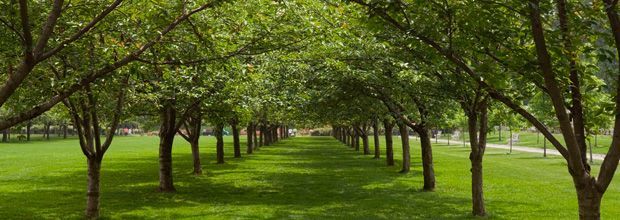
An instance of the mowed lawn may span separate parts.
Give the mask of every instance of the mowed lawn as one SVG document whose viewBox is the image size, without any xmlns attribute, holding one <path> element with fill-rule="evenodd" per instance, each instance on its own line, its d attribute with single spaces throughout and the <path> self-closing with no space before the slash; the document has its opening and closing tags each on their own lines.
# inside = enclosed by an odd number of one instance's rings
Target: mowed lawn
<svg viewBox="0 0 620 220">
<path fill-rule="evenodd" d="M 371 156 L 364 156 L 329 137 L 296 137 L 261 149 L 253 155 L 244 154 L 242 159 L 232 159 L 231 137 L 226 138 L 226 165 L 214 165 L 215 153 L 214 137 L 201 137 L 201 151 L 205 176 L 193 176 L 190 148 L 181 138 L 177 138 L 174 147 L 174 171 L 177 194 L 164 194 L 156 192 L 158 184 L 158 137 L 117 137 L 104 160 L 102 171 L 102 217 L 112 219 L 179 219 L 183 218 L 246 219 L 268 218 L 289 219 L 455 219 L 470 218 L 470 196 L 469 149 L 458 145 L 434 145 L 434 150 L 437 190 L 433 192 L 421 192 L 422 182 L 419 147 L 414 140 L 413 155 L 413 172 L 405 175 L 398 173 L 399 167 L 386 167 L 384 159 L 374 161 Z M 75 139 L 0 144 L 0 219 L 81 219 L 85 205 L 86 163 Z M 563 160 L 557 157 L 543 159 L 541 155 L 515 152 L 509 156 L 504 150 L 488 149 L 484 161 L 486 205 L 491 219 L 577 219 L 576 195 Z M 613 219 L 620 215 L 620 182 L 617 176 L 604 198 L 602 208 L 603 219 Z M 400 140 L 395 138 L 396 158 L 400 160 Z"/>
</svg>

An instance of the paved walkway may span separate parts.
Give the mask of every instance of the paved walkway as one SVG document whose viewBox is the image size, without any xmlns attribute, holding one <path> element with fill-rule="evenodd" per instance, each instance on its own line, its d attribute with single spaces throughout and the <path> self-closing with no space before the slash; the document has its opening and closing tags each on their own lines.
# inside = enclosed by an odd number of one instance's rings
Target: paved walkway
<svg viewBox="0 0 620 220">
<path fill-rule="evenodd" d="M 513 151 L 517 151 L 533 153 L 538 153 L 543 154 L 545 150 L 540 148 L 526 147 L 514 145 L 513 145 L 512 149 Z M 487 147 L 490 148 L 504 149 L 509 150 L 511 146 L 507 145 L 497 144 L 493 144 L 487 143 Z M 554 155 L 561 156 L 561 154 L 555 149 L 551 146 L 553 148 L 549 148 L 545 151 L 547 151 L 547 155 Z M 592 158 L 595 160 L 604 160 L 605 156 L 604 154 L 592 154 Z M 439 139 L 438 142 L 444 143 L 448 143 L 448 140 L 443 139 Z M 451 143 L 462 143 L 463 142 L 459 142 L 451 141 Z M 469 141 L 465 144 L 469 145 Z M 589 158 L 589 153 L 588 156 Z"/>
</svg>

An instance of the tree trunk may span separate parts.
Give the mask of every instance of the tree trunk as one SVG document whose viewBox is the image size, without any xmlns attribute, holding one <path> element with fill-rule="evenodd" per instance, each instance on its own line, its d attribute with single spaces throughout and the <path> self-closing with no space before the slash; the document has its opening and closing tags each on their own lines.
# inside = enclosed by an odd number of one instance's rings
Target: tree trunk
<svg viewBox="0 0 620 220">
<path fill-rule="evenodd" d="M 45 123 L 44 126 L 44 130 L 43 137 L 45 140 L 49 140 L 49 136 L 50 126 L 48 123 Z"/>
<path fill-rule="evenodd" d="M 352 142 L 353 138 L 353 134 L 351 133 L 351 129 L 347 129 L 346 132 L 346 144 L 350 147 L 354 147 Z"/>
<path fill-rule="evenodd" d="M 369 137 L 368 136 L 367 131 L 363 131 L 362 133 L 361 131 L 361 136 L 363 145 L 364 155 L 370 155 L 369 141 Z"/>
<path fill-rule="evenodd" d="M 463 134 L 461 136 L 463 147 L 466 147 L 466 143 L 465 134 L 466 129 L 464 127 L 462 131 Z"/>
<path fill-rule="evenodd" d="M 159 162 L 160 166 L 159 179 L 160 182 L 159 189 L 160 192 L 176 192 L 175 188 L 173 184 L 172 167 L 172 148 L 174 139 L 176 132 L 175 126 L 176 118 L 176 110 L 172 104 L 165 104 L 161 112 L 161 124 L 159 134 L 160 141 L 159 152 Z"/>
<path fill-rule="evenodd" d="M 353 130 L 354 136 L 353 140 L 354 148 L 356 151 L 360 151 L 360 134 L 357 128 L 357 127 Z"/>
<path fill-rule="evenodd" d="M 499 127 L 499 140 L 501 143 L 502 139 L 502 124 L 500 124 Z"/>
<path fill-rule="evenodd" d="M 374 159 L 380 159 L 380 148 L 379 129 L 379 122 L 375 117 L 373 124 L 373 129 L 374 147 Z"/>
<path fill-rule="evenodd" d="M 28 121 L 26 128 L 26 140 L 29 141 L 32 139 L 30 137 L 31 135 L 32 122 L 30 121 Z"/>
<path fill-rule="evenodd" d="M 257 133 L 257 129 L 258 125 L 254 123 L 252 123 L 252 128 L 253 144 L 253 149 L 256 150 L 258 149 L 259 145 L 259 141 L 257 135 L 258 137 Z"/>
<path fill-rule="evenodd" d="M 472 183 L 472 214 L 475 216 L 486 216 L 486 212 L 484 203 L 483 188 L 483 169 L 482 165 L 483 157 L 486 147 L 486 138 L 488 122 L 487 113 L 487 105 L 486 100 L 483 100 L 479 103 L 475 103 L 471 109 L 466 112 L 468 119 L 468 125 L 471 151 L 469 158 L 471 163 Z"/>
<path fill-rule="evenodd" d="M 240 142 L 239 138 L 240 134 L 239 133 L 239 129 L 237 123 L 235 122 L 236 123 L 231 123 L 232 132 L 233 136 L 234 156 L 235 158 L 239 158 L 241 157 Z"/>
<path fill-rule="evenodd" d="M 547 141 L 546 137 L 544 138 L 543 139 L 543 143 L 544 141 L 543 146 L 543 155 L 546 159 L 547 155 Z"/>
<path fill-rule="evenodd" d="M 275 125 L 272 127 L 273 137 L 273 138 L 274 141 L 272 142 L 277 143 L 279 141 L 278 136 L 278 127 L 279 126 Z"/>
<path fill-rule="evenodd" d="M 387 166 L 393 166 L 395 165 L 393 151 L 393 142 L 392 133 L 394 125 L 392 123 L 385 119 L 384 124 L 385 131 L 386 149 L 386 158 Z"/>
<path fill-rule="evenodd" d="M 472 168 L 472 195 L 473 209 L 472 211 L 474 216 L 485 216 L 486 214 L 484 202 L 483 189 L 483 176 L 482 163 L 482 159 L 481 155 L 475 155 L 473 152 L 470 157 Z"/>
<path fill-rule="evenodd" d="M 181 132 L 181 130 L 177 130 L 177 133 L 181 135 L 190 145 L 192 153 L 193 165 L 193 169 L 194 175 L 201 175 L 202 171 L 200 159 L 199 146 L 199 139 L 201 135 L 202 114 L 200 109 L 193 109 L 195 115 L 190 116 L 186 119 L 184 123 L 185 133 Z"/>
<path fill-rule="evenodd" d="M 198 139 L 196 139 L 196 142 L 192 141 L 192 143 L 190 143 L 192 152 L 193 162 L 194 171 L 194 175 L 201 175 L 202 173 L 201 163 L 200 159 L 199 146 Z"/>
<path fill-rule="evenodd" d="M 249 123 L 249 124 L 246 129 L 247 137 L 247 148 L 246 153 L 248 154 L 252 154 L 253 152 L 253 137 L 252 132 L 253 134 L 252 127 L 252 123 Z"/>
<path fill-rule="evenodd" d="M 261 125 L 258 130 L 259 134 L 259 138 L 258 147 L 262 147 L 264 144 L 264 130 L 263 125 Z"/>
<path fill-rule="evenodd" d="M 410 170 L 410 152 L 409 139 L 408 130 L 407 126 L 403 123 L 398 123 L 398 125 L 400 133 L 402 145 L 402 157 L 403 159 L 402 164 L 402 168 L 401 173 L 408 173 Z"/>
<path fill-rule="evenodd" d="M 347 143 L 346 139 L 347 139 L 346 135 L 346 131 L 344 127 L 340 127 L 340 134 L 339 132 L 340 137 L 339 138 L 341 142 L 342 143 L 346 145 L 346 141 Z"/>
<path fill-rule="evenodd" d="M 269 146 L 271 143 L 271 133 L 268 125 L 265 125 L 262 129 L 261 133 L 263 133 L 264 139 L 264 146 Z"/>
<path fill-rule="evenodd" d="M 2 131 L 2 142 L 8 142 L 8 129 L 6 129 Z"/>
<path fill-rule="evenodd" d="M 429 129 L 421 128 L 417 131 L 420 136 L 423 171 L 424 181 L 424 185 L 423 190 L 428 191 L 434 191 L 435 187 L 435 183 L 434 166 L 433 162 L 432 149 L 430 137 L 428 130 Z"/>
<path fill-rule="evenodd" d="M 284 128 L 284 132 L 285 138 L 289 138 L 289 126 L 285 126 Z"/>
<path fill-rule="evenodd" d="M 88 175 L 87 198 L 87 204 L 85 212 L 86 219 L 98 219 L 99 217 L 100 190 L 100 179 L 101 161 L 96 158 L 87 158 L 88 170 Z"/>
<path fill-rule="evenodd" d="M 596 220 L 600 219 L 600 206 L 603 194 L 599 192 L 594 179 L 590 179 L 590 181 L 586 181 L 582 188 L 578 188 L 577 191 L 579 210 L 579 218 L 583 220 Z"/>
<path fill-rule="evenodd" d="M 160 181 L 159 192 L 174 192 L 176 191 L 173 184 L 172 167 L 172 154 L 171 149 L 172 151 L 173 138 L 169 137 L 160 137 L 159 161 L 160 165 L 159 179 Z"/>
<path fill-rule="evenodd" d="M 67 137 L 68 129 L 68 125 L 65 123 L 63 126 L 63 139 L 66 139 Z"/>
<path fill-rule="evenodd" d="M 510 134 L 509 140 L 510 144 L 509 142 L 509 152 L 511 155 L 512 151 L 513 143 L 513 138 L 512 127 L 509 126 L 509 136 Z"/>
<path fill-rule="evenodd" d="M 201 118 L 202 114 L 198 118 L 193 120 L 193 124 L 191 128 L 192 129 L 191 133 L 190 142 L 192 153 L 194 170 L 194 174 L 196 175 L 200 175 L 203 173 L 202 172 L 199 149 L 199 140 L 201 133 L 201 125 L 202 121 Z"/>
<path fill-rule="evenodd" d="M 217 124 L 215 127 L 214 133 L 216 138 L 216 146 L 217 162 L 218 164 L 222 164 L 225 163 L 224 158 L 224 150 L 223 131 L 223 124 Z"/>
<path fill-rule="evenodd" d="M 589 163 L 592 164 L 594 163 L 593 158 L 592 144 L 590 140 L 587 141 L 587 142 L 589 146 L 589 153 L 590 159 Z"/>
<path fill-rule="evenodd" d="M 598 141 L 597 136 L 599 135 L 594 135 L 594 147 L 598 147 Z"/>
</svg>

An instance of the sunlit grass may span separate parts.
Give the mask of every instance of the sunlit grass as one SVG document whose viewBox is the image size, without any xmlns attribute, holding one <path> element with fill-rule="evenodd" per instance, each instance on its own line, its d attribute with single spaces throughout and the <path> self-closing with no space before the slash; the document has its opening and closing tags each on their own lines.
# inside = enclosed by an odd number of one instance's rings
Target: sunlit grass
<svg viewBox="0 0 620 220">
<path fill-rule="evenodd" d="M 158 139 L 154 137 L 118 137 L 103 162 L 102 181 L 102 217 L 116 219 L 154 219 L 205 218 L 228 219 L 236 218 L 319 219 L 392 219 L 415 218 L 457 219 L 470 218 L 470 179 L 468 154 L 470 149 L 459 146 L 434 145 L 437 192 L 421 192 L 422 182 L 419 148 L 414 140 L 412 173 L 406 175 L 398 174 L 399 167 L 386 167 L 384 159 L 376 160 L 352 150 L 330 138 L 292 138 L 272 146 L 262 148 L 253 155 L 245 155 L 240 159 L 232 158 L 231 138 L 226 139 L 227 164 L 215 165 L 214 138 L 201 137 L 201 151 L 205 176 L 191 176 L 192 164 L 189 146 L 178 137 L 173 151 L 175 183 L 178 192 L 174 194 L 157 194 L 158 178 Z M 85 204 L 86 164 L 75 139 L 0 145 L 0 217 L 7 219 L 23 218 L 32 219 L 80 218 Z M 504 150 L 488 149 L 485 158 L 485 196 L 490 217 L 498 219 L 575 219 L 577 215 L 576 196 L 563 160 L 557 157 L 542 159 L 540 155 L 516 152 L 508 156 Z M 612 183 L 603 201 L 603 218 L 610 219 L 620 215 L 620 187 L 617 180 Z M 396 158 L 400 158 L 400 140 L 395 138 Z"/>
</svg>

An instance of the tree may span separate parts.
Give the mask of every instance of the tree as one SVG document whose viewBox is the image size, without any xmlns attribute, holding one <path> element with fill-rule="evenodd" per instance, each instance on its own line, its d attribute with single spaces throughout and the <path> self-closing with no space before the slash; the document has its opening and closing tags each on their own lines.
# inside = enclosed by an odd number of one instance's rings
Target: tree
<svg viewBox="0 0 620 220">
<path fill-rule="evenodd" d="M 109 82 L 103 85 L 98 85 L 94 88 L 87 86 L 84 91 L 62 101 L 69 111 L 78 134 L 80 147 L 87 160 L 88 170 L 87 206 L 86 207 L 85 216 L 90 219 L 95 219 L 99 217 L 99 210 L 101 164 L 104 156 L 111 144 L 117 127 L 121 118 L 129 74 L 116 82 Z M 105 138 L 102 143 L 100 138 L 102 130 L 105 130 Z M 107 122 L 108 124 L 104 126 L 100 122 Z M 119 91 L 114 94 L 114 90 Z M 113 91 L 104 91 L 108 89 Z"/>
</svg>

